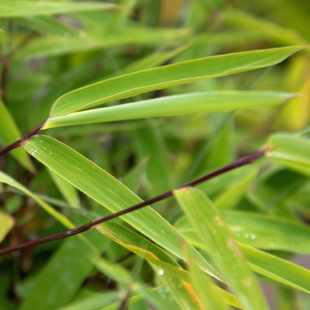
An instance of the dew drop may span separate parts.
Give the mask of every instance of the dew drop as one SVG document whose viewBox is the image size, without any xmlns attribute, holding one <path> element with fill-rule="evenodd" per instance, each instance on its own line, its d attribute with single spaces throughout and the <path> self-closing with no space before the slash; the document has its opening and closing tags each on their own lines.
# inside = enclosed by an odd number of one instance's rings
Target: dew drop
<svg viewBox="0 0 310 310">
<path fill-rule="evenodd" d="M 244 238 L 248 238 L 249 236 L 246 232 L 244 235 Z"/>
<path fill-rule="evenodd" d="M 164 274 L 164 270 L 162 269 L 161 268 L 158 272 L 159 275 L 163 275 Z"/>
<path fill-rule="evenodd" d="M 254 239 L 252 240 L 256 239 L 256 235 L 254 234 L 250 234 L 250 239 Z"/>
</svg>

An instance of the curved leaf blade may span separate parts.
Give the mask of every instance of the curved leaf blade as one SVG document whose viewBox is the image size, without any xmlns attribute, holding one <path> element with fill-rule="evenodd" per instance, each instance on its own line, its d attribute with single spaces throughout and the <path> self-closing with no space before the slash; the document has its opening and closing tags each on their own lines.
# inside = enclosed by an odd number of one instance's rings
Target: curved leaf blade
<svg viewBox="0 0 310 310">
<path fill-rule="evenodd" d="M 273 65 L 282 61 L 294 53 L 306 47 L 302 46 L 291 46 L 289 47 L 277 48 L 216 56 L 193 60 L 146 70 L 110 79 L 72 91 L 60 97 L 54 104 L 51 110 L 50 117 L 58 116 L 89 108 L 114 100 L 122 99 L 150 91 L 166 88 L 172 86 L 195 82 L 205 79 L 223 76 L 251 70 Z"/>
<path fill-rule="evenodd" d="M 172 116 L 204 112 L 222 112 L 235 109 L 254 108 L 281 104 L 295 97 L 295 94 L 276 92 L 269 92 L 219 91 L 212 91 L 208 92 L 203 92 L 163 97 L 154 99 L 146 100 L 104 108 L 96 109 L 74 113 L 67 115 L 50 118 L 44 125 L 44 129 L 56 127 L 95 123 L 137 119 Z"/>
<path fill-rule="evenodd" d="M 183 210 L 189 219 L 191 224 L 195 227 L 201 241 L 208 249 L 213 261 L 218 265 L 219 269 L 227 279 L 232 288 L 243 304 L 246 309 L 269 309 L 260 289 L 255 276 L 252 272 L 242 252 L 235 241 L 231 231 L 222 218 L 219 212 L 211 201 L 201 190 L 193 188 L 182 188 L 173 192 Z"/>
<path fill-rule="evenodd" d="M 24 149 L 41 162 L 60 176 L 90 197 L 114 213 L 134 205 L 142 201 L 139 197 L 129 190 L 124 185 L 102 169 L 83 156 L 64 144 L 50 137 L 36 135 L 24 143 Z M 178 231 L 149 206 L 121 217 L 132 226 L 147 236 L 152 240 L 177 256 L 183 258 L 182 248 L 181 243 L 186 241 Z M 197 263 L 209 273 L 217 278 L 222 279 L 218 272 L 206 262 L 197 251 L 196 256 Z"/>
</svg>

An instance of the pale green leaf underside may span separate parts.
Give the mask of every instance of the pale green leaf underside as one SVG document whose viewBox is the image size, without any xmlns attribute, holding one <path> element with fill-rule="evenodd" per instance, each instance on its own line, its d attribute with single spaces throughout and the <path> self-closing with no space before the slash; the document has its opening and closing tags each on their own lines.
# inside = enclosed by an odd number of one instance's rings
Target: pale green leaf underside
<svg viewBox="0 0 310 310">
<path fill-rule="evenodd" d="M 30 1 L 1 0 L 0 5 L 0 17 L 17 17 L 26 16 L 58 14 L 63 13 L 68 13 L 93 10 L 112 9 L 117 7 L 117 5 L 111 3 L 89 2 L 66 2 Z"/>
<path fill-rule="evenodd" d="M 254 92 L 232 91 L 221 92 L 219 91 L 209 91 L 211 92 L 189 93 L 191 94 L 170 96 L 136 102 L 103 108 L 74 113 L 67 115 L 50 118 L 44 125 L 44 129 L 56 127 L 94 123 L 147 118 L 154 117 L 162 117 L 180 115 L 203 112 L 221 112 L 235 109 L 254 108 L 280 104 L 292 98 L 297 95 L 287 93 L 275 92 Z"/>
<path fill-rule="evenodd" d="M 184 189 L 175 190 L 174 194 L 187 217 L 197 233 L 198 239 L 209 251 L 211 258 L 228 281 L 232 289 L 240 299 L 246 309 L 253 310 L 269 309 L 268 308 L 255 276 L 234 239 L 233 235 L 228 226 L 222 218 L 220 213 L 212 202 L 201 190 L 194 188 L 182 188 Z"/>
<path fill-rule="evenodd" d="M 45 136 L 35 136 L 24 143 L 24 149 L 38 160 L 90 197 L 114 213 L 134 205 L 141 202 L 142 200 L 112 176 L 83 156 L 64 144 L 52 138 Z M 181 234 L 163 218 L 150 207 L 146 207 L 121 217 L 132 226 L 169 251 L 182 258 L 183 256 L 181 244 L 183 239 Z M 221 278 L 221 277 L 196 251 L 196 259 L 200 266 L 208 272 L 216 277 Z"/>
<path fill-rule="evenodd" d="M 109 101 L 126 98 L 143 93 L 155 90 L 162 89 L 172 86 L 194 82 L 209 78 L 218 77 L 273 65 L 282 61 L 294 53 L 304 48 L 303 46 L 291 46 L 289 47 L 277 48 L 216 56 L 199 59 L 142 71 L 110 79 L 72 91 L 60 97 L 53 106 L 50 113 L 50 117 L 64 115 L 76 111 L 81 110 L 99 105 Z"/>
</svg>

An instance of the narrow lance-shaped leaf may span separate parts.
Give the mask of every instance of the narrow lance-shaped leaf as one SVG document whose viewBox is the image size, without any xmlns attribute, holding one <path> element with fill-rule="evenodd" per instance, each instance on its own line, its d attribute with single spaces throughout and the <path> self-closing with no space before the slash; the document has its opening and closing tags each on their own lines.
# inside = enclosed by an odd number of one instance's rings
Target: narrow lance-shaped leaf
<svg viewBox="0 0 310 310">
<path fill-rule="evenodd" d="M 206 274 L 204 274 L 196 264 L 192 257 L 191 249 L 189 249 L 185 246 L 184 248 L 186 255 L 188 263 L 191 273 L 191 279 L 195 286 L 195 290 L 204 309 L 215 310 L 228 310 L 229 308 L 224 302 L 222 297 L 219 291 L 217 291 L 211 281 Z"/>
<path fill-rule="evenodd" d="M 64 216 L 46 203 L 26 188 L 21 184 L 9 176 L 0 171 L 0 181 L 1 183 L 5 183 L 15 188 L 16 188 L 24 193 L 28 196 L 35 200 L 43 209 L 60 222 L 67 228 L 70 229 L 74 228 L 74 225 Z"/>
<path fill-rule="evenodd" d="M 180 115 L 203 112 L 217 112 L 243 108 L 254 108 L 280 104 L 285 102 L 295 97 L 295 94 L 276 92 L 254 92 L 232 91 L 223 92 L 215 91 L 210 92 L 192 93 L 184 95 L 179 95 L 163 97 L 155 99 L 141 101 L 133 103 L 125 104 L 104 108 L 74 113 L 63 116 L 57 116 L 49 119 L 45 124 L 43 129 L 57 127 L 83 124 L 115 121 L 156 117 L 162 117 Z"/>
<path fill-rule="evenodd" d="M 304 292 L 310 293 L 310 271 L 297 265 L 285 260 L 243 244 L 239 243 L 239 247 L 240 247 L 247 258 L 252 270 L 271 279 L 286 285 Z M 199 237 L 196 232 L 191 231 L 187 231 L 182 234 L 194 245 L 206 251 L 210 251 L 210 249 L 203 245 Z"/>
<path fill-rule="evenodd" d="M 195 227 L 201 241 L 209 250 L 210 255 L 230 284 L 233 290 L 240 299 L 245 308 L 249 310 L 253 309 L 257 310 L 268 309 L 268 307 L 261 291 L 255 276 L 251 270 L 242 252 L 235 241 L 232 233 L 227 225 L 222 218 L 219 212 L 214 205 L 201 190 L 193 188 L 182 188 L 184 189 L 175 190 L 174 193 L 180 205 L 189 219 L 192 225 Z"/>
<path fill-rule="evenodd" d="M 146 260 L 151 263 L 153 268 L 158 271 L 158 274 L 162 277 L 164 281 L 168 281 L 171 278 L 167 274 L 177 277 L 180 281 L 190 283 L 190 277 L 189 272 L 183 269 L 168 255 L 160 248 L 141 236 L 121 225 L 113 222 L 106 222 L 96 227 L 98 231 Z M 225 303 L 241 308 L 242 308 L 241 302 L 238 298 L 216 286 L 214 286 L 214 290 L 218 292 L 222 296 Z"/>
<path fill-rule="evenodd" d="M 269 66 L 279 63 L 294 53 L 304 48 L 304 46 L 292 46 L 287 47 L 230 54 L 210 57 L 199 59 L 142 71 L 114 78 L 75 90 L 64 95 L 57 100 L 53 106 L 50 113 L 50 117 L 61 116 L 73 112 L 93 107 L 113 100 L 117 100 L 126 98 L 143 93 L 172 86 L 194 82 L 209 78 L 223 76 Z"/>
<path fill-rule="evenodd" d="M 310 143 L 309 139 L 308 139 L 290 134 L 275 134 L 269 139 L 269 143 L 271 150 L 266 156 L 270 156 L 279 159 L 284 164 L 290 168 L 299 172 L 303 174 L 309 175 L 310 171 Z"/>
<path fill-rule="evenodd" d="M 1 0 L 0 5 L 0 17 L 15 17 L 41 15 L 45 15 L 65 13 L 94 10 L 100 10 L 112 9 L 118 6 L 112 3 L 90 2 L 50 2 L 46 1 L 42 2 L 34 1 L 23 1 L 5 0 Z"/>
<path fill-rule="evenodd" d="M 280 218 L 270 218 L 257 214 L 238 212 L 222 212 L 222 216 L 227 223 L 237 239 L 238 242 L 247 245 L 262 249 L 277 250 L 282 250 L 297 253 L 310 254 L 310 228 L 306 225 L 300 223 L 292 222 L 288 220 Z M 174 226 L 183 234 L 185 232 L 193 232 L 194 228 L 187 217 L 181 217 Z"/>
<path fill-rule="evenodd" d="M 5 147 L 21 138 L 21 135 L 17 126 L 9 111 L 8 110 L 0 98 L 0 142 L 4 148 Z M 32 164 L 28 155 L 22 148 L 18 148 L 11 151 L 10 154 L 17 160 L 27 169 L 33 172 L 36 171 Z"/>
<path fill-rule="evenodd" d="M 24 148 L 38 160 L 83 192 L 112 212 L 117 212 L 141 202 L 142 200 L 128 189 L 121 183 L 105 171 L 66 145 L 56 140 L 49 137 L 36 135 L 24 143 Z M 151 207 L 147 207 L 122 216 L 123 219 L 135 228 L 169 251 L 182 258 L 183 258 L 181 243 L 183 239 L 180 233 L 156 212 Z M 202 257 L 197 251 L 196 253 L 196 259 L 200 266 L 219 279 L 223 279 Z"/>
</svg>

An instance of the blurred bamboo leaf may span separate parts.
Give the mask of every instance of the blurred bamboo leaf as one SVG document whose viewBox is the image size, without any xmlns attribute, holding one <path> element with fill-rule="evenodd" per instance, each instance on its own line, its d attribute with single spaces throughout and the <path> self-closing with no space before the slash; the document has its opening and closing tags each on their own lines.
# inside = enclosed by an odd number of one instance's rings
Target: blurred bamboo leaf
<svg viewBox="0 0 310 310">
<path fill-rule="evenodd" d="M 75 294 L 93 267 L 92 260 L 108 246 L 109 241 L 95 231 L 87 233 L 85 239 L 89 242 L 85 242 L 80 238 L 75 236 L 67 240 L 63 243 L 37 276 L 27 297 L 24 299 L 20 308 L 22 310 L 54 310 L 67 304 Z"/>
<path fill-rule="evenodd" d="M 276 64 L 298 51 L 306 47 L 300 46 L 293 46 L 280 48 L 239 53 L 216 56 L 199 59 L 138 72 L 111 79 L 73 91 L 62 96 L 55 102 L 51 110 L 50 117 L 59 116 L 99 105 L 109 101 L 122 99 L 150 91 L 166 88 L 172 86 L 195 82 L 200 80 L 239 73 Z"/>
<path fill-rule="evenodd" d="M 75 12 L 93 10 L 106 10 L 113 9 L 117 8 L 117 5 L 112 3 L 88 2 L 50 2 L 46 1 L 42 2 L 34 1 L 29 1 L 1 0 L 0 7 L 0 17 L 16 17 L 32 15 L 45 15 Z"/>
<path fill-rule="evenodd" d="M 194 93 L 183 95 L 168 96 L 155 99 L 146 100 L 103 108 L 74 113 L 67 115 L 49 118 L 42 129 L 64 126 L 76 125 L 92 123 L 117 121 L 122 120 L 138 119 L 154 117 L 162 117 L 203 112 L 218 112 L 227 111 L 240 108 L 253 108 L 281 104 L 295 97 L 296 94 L 283 93 L 279 92 L 250 92 L 232 91 L 222 92 L 208 92 Z"/>
<path fill-rule="evenodd" d="M 61 223 L 67 228 L 70 229 L 74 228 L 74 227 L 73 223 L 60 213 L 46 203 L 26 188 L 21 184 L 9 176 L 0 171 L 0 181 L 1 183 L 5 183 L 21 191 L 33 199 L 47 212 Z"/>
<path fill-rule="evenodd" d="M 191 224 L 195 227 L 201 242 L 207 247 L 212 258 L 228 281 L 236 294 L 240 299 L 246 309 L 269 309 L 266 303 L 257 281 L 248 264 L 242 252 L 234 239 L 232 233 L 222 218 L 219 212 L 213 204 L 201 190 L 192 188 L 182 188 L 184 189 L 175 190 L 174 193 L 180 205 L 189 219 Z"/>
<path fill-rule="evenodd" d="M 14 120 L 9 111 L 5 106 L 0 98 L 0 142 L 3 147 L 7 146 L 21 138 L 21 135 L 17 126 Z M 21 165 L 32 172 L 35 172 L 35 169 L 27 153 L 26 153 L 20 148 L 13 150 L 10 153 L 16 160 L 20 162 Z"/>
<path fill-rule="evenodd" d="M 0 244 L 4 238 L 14 225 L 15 221 L 13 217 L 8 214 L 4 213 L 5 212 L 0 211 Z"/>
<path fill-rule="evenodd" d="M 78 193 L 75 187 L 73 186 L 68 182 L 62 178 L 57 174 L 51 170 L 49 168 L 48 171 L 54 182 L 57 187 L 71 207 L 79 208 L 79 200 Z"/>
<path fill-rule="evenodd" d="M 280 44 L 299 45 L 309 44 L 309 42 L 300 36 L 296 31 L 282 27 L 276 24 L 266 20 L 262 18 L 259 18 L 243 11 L 235 10 L 228 10 L 221 15 L 224 22 L 226 22 L 231 25 L 240 27 L 243 29 L 254 30 L 280 43 Z"/>
<path fill-rule="evenodd" d="M 88 297 L 82 299 L 72 303 L 67 306 L 57 309 L 60 310 L 89 310 L 98 309 L 99 307 L 103 307 L 107 306 L 111 304 L 119 298 L 119 296 L 118 292 L 109 292 L 105 293 L 99 292 L 101 293 L 94 293 L 92 296 Z"/>
</svg>

